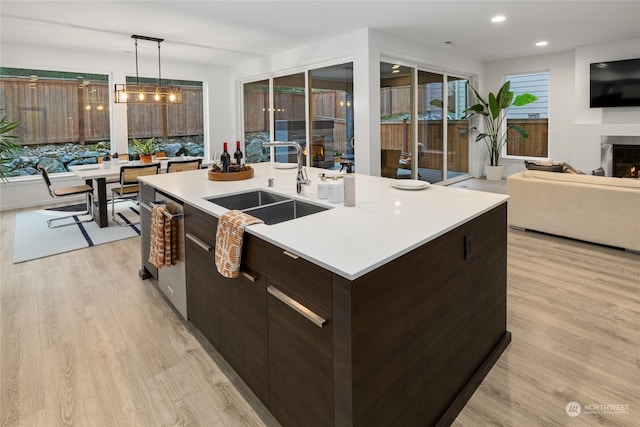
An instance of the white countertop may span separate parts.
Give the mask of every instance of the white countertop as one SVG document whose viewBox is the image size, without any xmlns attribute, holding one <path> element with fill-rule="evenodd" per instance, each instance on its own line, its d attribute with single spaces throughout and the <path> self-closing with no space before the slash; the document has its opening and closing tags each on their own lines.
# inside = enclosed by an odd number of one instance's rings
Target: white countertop
<svg viewBox="0 0 640 427">
<path fill-rule="evenodd" d="M 353 280 L 410 251 L 505 202 L 509 196 L 499 194 L 433 185 L 424 190 L 402 190 L 391 187 L 392 179 L 356 174 L 356 207 L 348 207 L 317 199 L 318 173 L 332 173 L 324 169 L 306 168 L 312 183 L 301 195 L 296 195 L 295 182 L 297 169 L 274 169 L 271 163 L 251 164 L 255 171 L 254 178 L 240 181 L 210 181 L 206 170 L 192 171 L 141 177 L 140 180 L 159 190 L 215 216 L 219 217 L 228 210 L 203 198 L 253 189 L 264 189 L 328 206 L 332 209 L 273 225 L 258 224 L 247 227 L 246 231 L 302 257 L 348 279 Z M 274 188 L 267 188 L 268 178 L 274 178 Z"/>
</svg>

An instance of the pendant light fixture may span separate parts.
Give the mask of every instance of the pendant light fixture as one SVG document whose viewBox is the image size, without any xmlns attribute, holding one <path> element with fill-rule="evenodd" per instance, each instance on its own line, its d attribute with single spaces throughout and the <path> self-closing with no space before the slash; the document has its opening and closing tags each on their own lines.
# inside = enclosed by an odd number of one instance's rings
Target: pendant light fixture
<svg viewBox="0 0 640 427">
<path fill-rule="evenodd" d="M 132 35 L 131 38 L 135 39 L 136 78 L 136 84 L 131 84 L 127 83 L 123 84 L 115 84 L 114 99 L 115 103 L 148 104 L 166 105 L 167 104 L 181 104 L 183 101 L 182 91 L 179 87 L 163 86 L 161 76 L 160 44 L 164 39 L 138 35 Z M 140 84 L 138 73 L 138 40 L 144 40 L 157 42 L 158 48 L 158 76 L 157 85 L 147 84 Z"/>
</svg>

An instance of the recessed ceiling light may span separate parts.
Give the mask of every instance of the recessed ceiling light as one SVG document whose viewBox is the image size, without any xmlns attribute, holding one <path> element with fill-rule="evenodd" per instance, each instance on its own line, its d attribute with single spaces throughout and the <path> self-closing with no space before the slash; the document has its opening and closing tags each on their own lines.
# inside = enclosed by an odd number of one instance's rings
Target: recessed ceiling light
<svg viewBox="0 0 640 427">
<path fill-rule="evenodd" d="M 400 67 L 400 65 L 396 64 L 395 63 L 392 67 L 393 70 L 399 69 Z"/>
<path fill-rule="evenodd" d="M 394 69 L 393 68 L 392 73 L 398 73 L 401 71 L 398 69 Z"/>
<path fill-rule="evenodd" d="M 546 41 L 540 41 L 536 43 L 536 46 L 540 47 L 547 46 L 548 44 L 548 42 Z"/>
<path fill-rule="evenodd" d="M 502 22 L 506 20 L 506 17 L 501 15 L 498 15 L 491 18 L 491 22 L 495 23 Z"/>
</svg>

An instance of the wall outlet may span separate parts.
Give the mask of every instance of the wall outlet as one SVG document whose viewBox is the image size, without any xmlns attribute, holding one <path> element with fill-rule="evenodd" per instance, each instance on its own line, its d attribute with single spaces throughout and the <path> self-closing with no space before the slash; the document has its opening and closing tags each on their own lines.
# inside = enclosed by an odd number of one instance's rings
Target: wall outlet
<svg viewBox="0 0 640 427">
<path fill-rule="evenodd" d="M 466 233 L 464 237 L 464 260 L 465 260 L 469 259 L 472 253 L 473 241 L 473 237 L 472 233 Z"/>
</svg>

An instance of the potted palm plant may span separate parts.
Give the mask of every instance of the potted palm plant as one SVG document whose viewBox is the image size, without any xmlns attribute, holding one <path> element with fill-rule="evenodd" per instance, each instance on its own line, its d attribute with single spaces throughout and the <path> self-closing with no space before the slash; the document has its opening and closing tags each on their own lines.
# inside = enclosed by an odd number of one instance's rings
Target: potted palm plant
<svg viewBox="0 0 640 427">
<path fill-rule="evenodd" d="M 153 155 L 155 151 L 154 142 L 154 137 L 144 141 L 134 138 L 132 140 L 132 148 L 134 152 L 138 154 L 142 163 L 151 163 L 153 160 Z"/>
<path fill-rule="evenodd" d="M 485 100 L 470 84 L 470 86 L 479 102 L 465 109 L 466 118 L 478 115 L 483 118 L 484 129 L 480 131 L 476 125 L 470 130 L 477 132 L 476 141 L 483 141 L 488 149 L 490 164 L 485 166 L 485 174 L 488 180 L 502 180 L 503 166 L 499 165 L 499 161 L 503 148 L 507 142 L 508 131 L 513 129 L 524 139 L 528 139 L 528 134 L 522 127 L 515 125 L 510 125 L 503 129 L 508 111 L 514 106 L 519 107 L 529 104 L 537 100 L 536 96 L 526 93 L 514 97 L 514 93 L 510 89 L 510 81 L 506 81 L 496 94 L 490 92 Z"/>
<path fill-rule="evenodd" d="M 0 120 L 0 166 L 4 164 L 13 159 L 12 155 L 15 150 L 20 148 L 13 141 L 17 140 L 17 136 L 8 134 L 20 125 L 18 122 L 9 122 L 4 114 Z M 6 181 L 6 177 L 3 169 L 0 167 L 0 180 Z"/>
</svg>

